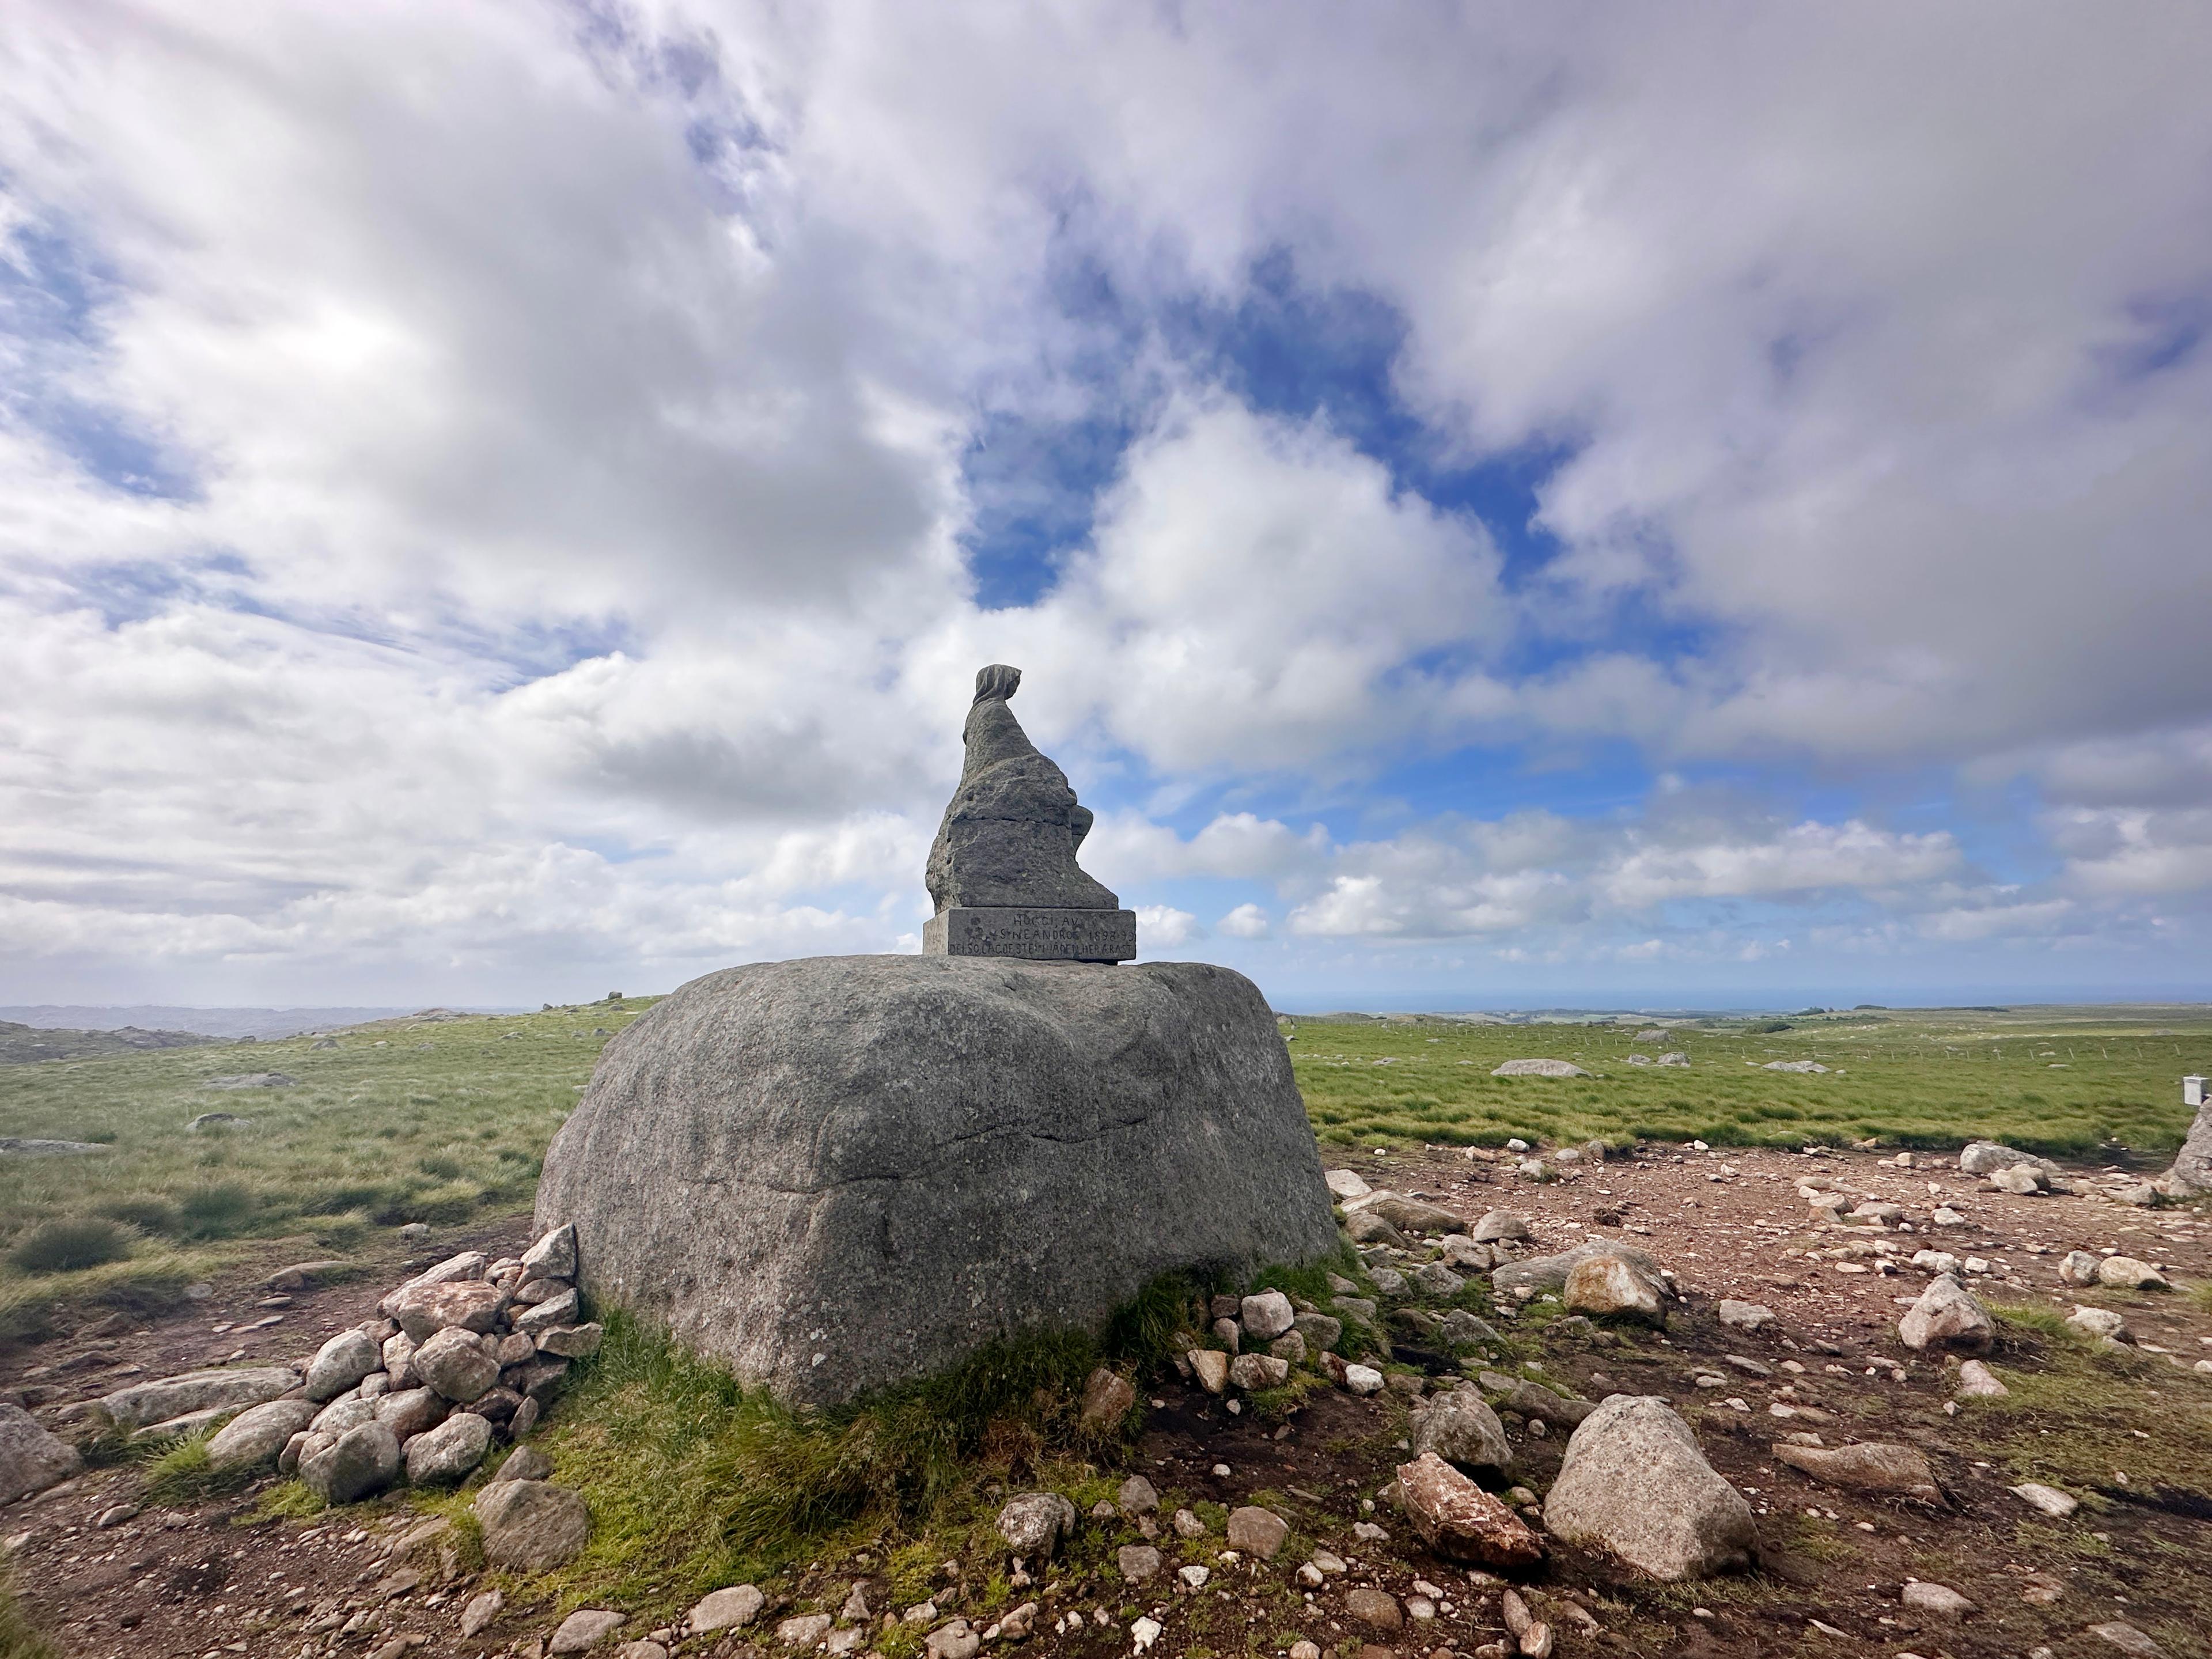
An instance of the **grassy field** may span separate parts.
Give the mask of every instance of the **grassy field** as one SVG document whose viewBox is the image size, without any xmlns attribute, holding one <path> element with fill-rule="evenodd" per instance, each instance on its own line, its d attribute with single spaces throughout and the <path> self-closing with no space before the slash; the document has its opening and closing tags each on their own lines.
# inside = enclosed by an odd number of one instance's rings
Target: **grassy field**
<svg viewBox="0 0 2212 1659">
<path fill-rule="evenodd" d="M 1389 1022 L 1286 1020 L 1297 1075 L 1317 1134 L 1325 1145 L 1499 1145 L 1510 1136 L 1537 1141 L 1702 1139 L 1713 1145 L 1793 1146 L 1879 1139 L 1901 1146 L 1946 1148 L 1984 1137 L 2056 1155 L 2090 1155 L 2106 1148 L 2162 1159 L 2180 1143 L 2191 1119 L 2179 1085 L 2184 1073 L 2212 1072 L 2212 1008 L 2200 1006 L 1865 1012 L 1789 1018 L 1786 1030 L 1758 1030 L 1776 1021 L 1733 1021 L 1668 1026 L 1664 1038 L 1637 1042 L 1638 1024 L 1472 1025 L 1430 1018 Z M 1594 1074 L 1589 1079 L 1493 1078 L 1498 1063 L 1521 1058 L 1567 1059 Z M 1630 1054 L 1686 1054 L 1688 1067 L 1633 1065 Z M 1768 1072 L 1766 1063 L 1806 1060 L 1830 1067 L 1826 1073 Z"/>
<path fill-rule="evenodd" d="M 0 1158 L 0 1334 L 25 1329 L 58 1301 L 156 1304 L 229 1263 L 275 1247 L 341 1254 L 376 1230 L 419 1219 L 444 1226 L 528 1208 L 545 1146 L 587 1079 L 605 1039 L 650 1005 L 635 998 L 520 1016 L 390 1022 L 337 1035 L 0 1066 L 0 1135 L 100 1143 L 102 1152 L 73 1158 Z M 1638 1043 L 1636 1024 L 1478 1025 L 1433 1019 L 1286 1022 L 1296 1072 L 1318 1136 L 1329 1146 L 1699 1138 L 1721 1146 L 1861 1140 L 1942 1148 L 1986 1135 L 2051 1153 L 2168 1155 L 2187 1127 L 2178 1079 L 2212 1068 L 2212 1009 L 2199 1007 L 1862 1012 L 1792 1018 L 1781 1031 L 1742 1020 L 1669 1027 L 1664 1038 Z M 1498 1062 L 1527 1056 L 1569 1059 L 1595 1074 L 1588 1079 L 1493 1079 Z M 295 1080 L 276 1088 L 210 1089 L 210 1079 L 270 1071 Z M 191 1119 L 214 1111 L 251 1118 L 235 1128 L 188 1132 Z M 1687 1067 L 1635 1066 L 1629 1054 L 1686 1053 Z M 1765 1061 L 1805 1059 L 1830 1066 L 1826 1073 L 1769 1073 Z"/>
<path fill-rule="evenodd" d="M 21 1328 L 56 1298 L 155 1303 L 276 1238 L 307 1249 L 340 1254 L 374 1230 L 418 1220 L 444 1225 L 530 1207 L 544 1148 L 588 1078 L 605 1040 L 647 1006 L 637 999 L 522 1016 L 383 1023 L 337 1034 L 0 1067 L 0 1135 L 100 1143 L 100 1153 L 0 1159 L 0 1334 Z M 209 1088 L 209 1079 L 275 1071 L 295 1081 L 280 1087 Z M 234 1128 L 187 1130 L 192 1118 L 217 1111 L 252 1120 Z"/>
</svg>

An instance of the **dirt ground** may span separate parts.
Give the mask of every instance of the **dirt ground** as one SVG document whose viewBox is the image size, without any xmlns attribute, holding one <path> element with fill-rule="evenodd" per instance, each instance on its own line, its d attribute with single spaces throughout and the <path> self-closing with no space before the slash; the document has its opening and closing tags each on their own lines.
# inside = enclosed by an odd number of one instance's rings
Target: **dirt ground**
<svg viewBox="0 0 2212 1659">
<path fill-rule="evenodd" d="M 2120 1653 L 2087 1627 L 2118 1620 L 2154 1634 L 2173 1659 L 2204 1650 L 2212 1489 L 2160 1480 L 2178 1444 L 2212 1435 L 2212 1377 L 2191 1368 L 2212 1352 L 2212 1313 L 2189 1295 L 2068 1291 L 2055 1273 L 2066 1250 L 2115 1251 L 2151 1261 L 2184 1287 L 2212 1279 L 2212 1245 L 2196 1212 L 2136 1210 L 2108 1200 L 2109 1171 L 2073 1170 L 2081 1194 L 2009 1197 L 1948 1167 L 1901 1169 L 1873 1156 L 1648 1148 L 1540 1186 L 1453 1149 L 1356 1160 L 1364 1177 L 1474 1216 L 1503 1206 L 1530 1219 L 1534 1255 L 1602 1233 L 1641 1243 L 1674 1272 L 1686 1303 L 1663 1334 L 1586 1328 L 1539 1301 L 1499 1323 L 1532 1377 L 1590 1400 L 1616 1391 L 1665 1396 L 1692 1423 L 1709 1459 L 1753 1504 L 1761 1535 L 1753 1572 L 1679 1587 L 1643 1583 L 1603 1557 L 1560 1546 L 1517 1589 L 1556 1632 L 1559 1653 L 1915 1655 L 1929 1659 Z M 1085 1518 L 1115 1543 L 1158 1535 L 1170 1567 L 1141 1587 L 1069 1569 L 1016 1592 L 1042 1603 L 1030 1653 L 1130 1654 L 1139 1617 L 1159 1623 L 1155 1655 L 1278 1654 L 1302 1637 L 1329 1652 L 1469 1653 L 1503 1637 L 1502 1583 L 1425 1554 L 1387 1497 L 1407 1429 L 1404 1385 L 1369 1401 L 1324 1389 L 1279 1421 L 1262 1421 L 1169 1376 L 1149 1387 L 1146 1427 L 1123 1473 L 1143 1473 L 1167 1498 L 1159 1515 Z M 0 1530 L 18 1594 L 32 1620 L 68 1656 L 305 1655 L 532 1654 L 552 1630 L 556 1609 L 518 1590 L 501 1618 L 471 1641 L 458 1636 L 458 1609 L 481 1585 L 428 1548 L 411 1561 L 392 1549 L 416 1518 L 399 1498 L 307 1518 L 264 1517 L 265 1486 L 185 1510 L 141 1506 L 141 1474 L 127 1465 L 97 1469 L 0 1511 Z M 1893 1323 L 1928 1274 L 1884 1261 L 1877 1239 L 1900 1265 L 1923 1245 L 1988 1263 L 1970 1279 L 1995 1304 L 2106 1305 L 2126 1314 L 2138 1356 L 2112 1372 L 2111 1400 L 1993 1414 L 1972 1405 L 1953 1413 L 1956 1366 L 1903 1349 Z M 229 1359 L 301 1361 L 328 1334 L 366 1317 L 406 1265 L 395 1255 L 352 1281 L 269 1307 L 251 1282 L 220 1285 L 189 1315 L 0 1353 L 0 1390 L 20 1389 L 42 1417 L 125 1382 Z M 1781 1432 L 1812 1429 L 1831 1446 L 1857 1439 L 1902 1442 L 1925 1452 L 1945 1491 L 1942 1504 L 1919 1504 L 1821 1486 L 1771 1456 Z M 1184 1544 L 1166 1523 L 1179 1504 L 1213 1515 L 1262 1494 L 1293 1524 L 1291 1541 L 1273 1562 L 1223 1559 L 1220 1532 Z M 2080 1467 L 2086 1415 L 2100 1479 L 2057 1480 L 2085 1501 L 2070 1520 L 2046 1521 L 2008 1489 L 2035 1474 L 2037 1437 Z M 1814 1176 L 1903 1206 L 1910 1231 L 1818 1226 L 1797 1186 Z M 836 1607 L 854 1581 L 882 1593 L 860 1556 L 767 1586 L 777 1607 Z M 1540 1495 L 1558 1469 L 1566 1436 L 1508 1415 L 1519 1484 Z M 2024 1384 L 2055 1358 L 2031 1328 L 2009 1324 L 1994 1367 Z M 1360 1584 L 1383 1588 L 1416 1614 L 1395 1631 L 1358 1625 L 1346 1603 Z M 1946 1583 L 1975 1603 L 1964 1619 L 1932 1619 L 1899 1604 L 1914 1577 Z M 417 1256 L 523 1243 L 523 1222 L 440 1237 Z M 680 1654 L 778 1653 L 771 1629 L 675 1644 Z M 1753 1335 L 1723 1328 L 1714 1312 L 1723 1296 L 1765 1304 L 1779 1322 Z M 981 1614 L 979 1566 L 951 1574 L 939 1607 Z M 1320 1550 L 1346 1564 L 1311 1591 L 1292 1575 Z M 1176 1560 L 1211 1563 L 1204 1587 L 1170 1589 Z M 1438 1373 L 1456 1366 L 1412 1346 L 1400 1355 Z M 1935 1227 L 1927 1218 L 1948 1202 L 1967 1224 Z M 648 1634 L 635 1619 L 604 1650 Z"/>
</svg>

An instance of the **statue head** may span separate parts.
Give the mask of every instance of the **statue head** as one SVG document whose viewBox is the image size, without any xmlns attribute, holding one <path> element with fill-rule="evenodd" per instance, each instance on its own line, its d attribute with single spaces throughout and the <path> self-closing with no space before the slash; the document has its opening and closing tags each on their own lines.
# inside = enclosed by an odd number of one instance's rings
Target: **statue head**
<svg viewBox="0 0 2212 1659">
<path fill-rule="evenodd" d="M 1021 679 L 1021 670 L 1006 665 L 991 665 L 978 671 L 973 702 L 981 702 L 988 698 L 1008 699 L 1016 692 Z"/>
</svg>

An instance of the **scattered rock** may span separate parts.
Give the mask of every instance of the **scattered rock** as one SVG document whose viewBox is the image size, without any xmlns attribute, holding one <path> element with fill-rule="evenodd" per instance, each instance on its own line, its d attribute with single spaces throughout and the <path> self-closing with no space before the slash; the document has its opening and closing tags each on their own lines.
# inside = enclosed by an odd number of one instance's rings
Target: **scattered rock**
<svg viewBox="0 0 2212 1659">
<path fill-rule="evenodd" d="M 1216 1350 L 1192 1349 L 1187 1356 L 1198 1382 L 1209 1392 L 1218 1395 L 1224 1392 L 1231 1377 L 1231 1357 Z"/>
<path fill-rule="evenodd" d="M 1826 1073 L 1829 1069 L 1826 1066 L 1809 1060 L 1770 1061 L 1764 1065 L 1763 1069 L 1776 1072 L 1814 1074 Z"/>
<path fill-rule="evenodd" d="M 714 1590 L 694 1605 L 685 1621 L 690 1632 L 702 1633 L 745 1626 L 759 1615 L 767 1604 L 764 1594 L 753 1584 L 744 1583 Z"/>
<path fill-rule="evenodd" d="M 1279 1386 L 1287 1380 L 1291 1367 L 1285 1360 L 1269 1355 L 1247 1353 L 1237 1356 L 1229 1363 L 1230 1381 L 1237 1388 L 1247 1392 L 1255 1392 Z"/>
<path fill-rule="evenodd" d="M 1385 1386 L 1385 1378 L 1378 1370 L 1362 1364 L 1354 1364 L 1346 1366 L 1343 1385 L 1355 1395 L 1364 1396 L 1379 1394 Z"/>
<path fill-rule="evenodd" d="M 1563 1286 L 1563 1304 L 1569 1310 L 1599 1317 L 1624 1317 L 1664 1324 L 1663 1284 L 1619 1254 L 1597 1254 L 1575 1263 Z"/>
<path fill-rule="evenodd" d="M 2053 1519 L 2064 1519 L 2073 1515 L 2079 1508 L 2079 1501 L 2063 1491 L 2040 1483 L 2028 1482 L 2012 1486 L 2008 1489 L 2033 1508 Z"/>
<path fill-rule="evenodd" d="M 1477 1220 L 1470 1234 L 1471 1242 L 1489 1243 L 1524 1239 L 1530 1236 L 1530 1226 L 1525 1217 L 1513 1212 L 1494 1209 L 1487 1212 Z"/>
<path fill-rule="evenodd" d="M 1437 1398 L 1413 1417 L 1410 1445 L 1416 1460 L 1431 1453 L 1464 1469 L 1490 1469 L 1501 1477 L 1510 1474 L 1514 1456 L 1500 1420 L 1476 1389 L 1462 1386 Z"/>
<path fill-rule="evenodd" d="M 1272 1560 L 1287 1538 L 1291 1529 L 1288 1523 L 1268 1510 L 1247 1505 L 1231 1511 L 1227 1524 L 1228 1547 L 1261 1560 Z"/>
<path fill-rule="evenodd" d="M 1124 1481 L 1117 1491 L 1117 1505 L 1122 1512 L 1133 1515 L 1147 1514 L 1156 1511 L 1159 1505 L 1159 1498 L 1156 1489 L 1147 1479 L 1140 1475 L 1133 1475 Z"/>
<path fill-rule="evenodd" d="M 1424 1452 L 1398 1469 L 1398 1484 L 1407 1516 L 1419 1536 L 1441 1557 L 1494 1568 L 1516 1568 L 1533 1565 L 1542 1558 L 1542 1545 L 1534 1534 L 1503 1504 L 1433 1452 Z"/>
<path fill-rule="evenodd" d="M 2115 1620 L 2087 1626 L 2085 1633 L 2094 1636 L 2137 1659 L 2160 1659 L 2163 1650 L 2148 1635 L 2125 1621 Z"/>
<path fill-rule="evenodd" d="M 778 1640 L 788 1647 L 811 1649 L 818 1644 L 835 1622 L 830 1614 L 797 1615 L 780 1621 L 775 1632 Z M 937 1653 L 932 1649 L 930 1659 L 938 1659 Z"/>
<path fill-rule="evenodd" d="M 1523 1059 L 1509 1060 L 1494 1069 L 1492 1075 L 1498 1077 L 1535 1076 L 1551 1078 L 1575 1078 L 1589 1076 L 1589 1073 L 1570 1062 L 1555 1059 Z"/>
<path fill-rule="evenodd" d="M 1467 1222 L 1455 1212 L 1430 1202 L 1391 1193 L 1373 1194 L 1363 1206 L 1363 1212 L 1377 1214 L 1405 1233 L 1455 1235 L 1464 1231 Z"/>
<path fill-rule="evenodd" d="M 0 1402 L 0 1504 L 11 1503 L 19 1498 L 42 1491 L 78 1473 L 82 1465 L 78 1451 L 48 1431 L 19 1405 Z"/>
<path fill-rule="evenodd" d="M 504 1592 L 493 1589 L 475 1595 L 464 1607 L 459 1623 L 459 1633 L 465 1638 L 474 1637 L 489 1625 L 504 1607 Z"/>
<path fill-rule="evenodd" d="M 397 1478 L 401 1464 L 401 1448 L 389 1428 L 373 1421 L 348 1429 L 331 1445 L 301 1460 L 297 1473 L 303 1482 L 328 1504 L 349 1504 L 386 1489 Z"/>
<path fill-rule="evenodd" d="M 499 1380 L 499 1364 L 466 1329 L 454 1326 L 437 1331 L 416 1350 L 410 1364 L 413 1374 L 446 1399 L 463 1405 L 479 1398 Z"/>
<path fill-rule="evenodd" d="M 2101 1259 L 2090 1252 L 2076 1249 L 2068 1253 L 2057 1265 L 2057 1275 L 2063 1282 L 2079 1287 L 2086 1287 L 2098 1283 Z"/>
<path fill-rule="evenodd" d="M 1005 1504 L 997 1518 L 997 1528 L 1012 1555 L 1019 1557 L 1050 1558 L 1064 1540 L 1073 1538 L 1079 1517 L 1072 1502 L 1060 1493 L 1038 1492 L 1018 1496 Z"/>
<path fill-rule="evenodd" d="M 1961 1619 L 1978 1610 L 1976 1604 L 1957 1590 L 1939 1583 L 1915 1580 L 1905 1583 L 1899 1598 L 1902 1605 L 1917 1612 L 1940 1618 Z"/>
<path fill-rule="evenodd" d="M 1778 1322 L 1772 1310 L 1763 1304 L 1724 1297 L 1717 1305 L 1717 1317 L 1724 1327 L 1749 1333 L 1757 1331 Z"/>
<path fill-rule="evenodd" d="M 1987 1178 L 1993 1189 L 2022 1196 L 2034 1195 L 2045 1190 L 2046 1183 L 2038 1170 L 2027 1164 L 2016 1164 L 1997 1170 Z"/>
<path fill-rule="evenodd" d="M 1891 1443 L 1861 1443 L 1831 1449 L 1778 1443 L 1772 1449 L 1775 1458 L 1827 1485 L 1848 1489 L 1909 1498 L 1929 1503 L 1942 1502 L 1942 1494 L 1925 1457 L 1915 1449 Z"/>
<path fill-rule="evenodd" d="M 1562 1540 L 1601 1547 L 1654 1577 L 1675 1581 L 1747 1564 L 1754 1536 L 1751 1510 L 1740 1493 L 1709 1466 L 1689 1428 L 1662 1398 L 1617 1395 L 1599 1404 L 1575 1431 L 1543 1507 L 1547 1528 Z"/>
<path fill-rule="evenodd" d="M 1660 1263 L 1650 1252 L 1632 1244 L 1595 1237 L 1565 1252 L 1508 1263 L 1494 1270 L 1491 1277 L 1494 1289 L 1510 1291 L 1524 1286 L 1538 1291 L 1562 1291 L 1573 1268 L 1595 1255 L 1611 1255 L 1622 1258 L 1655 1283 L 1664 1283 Z"/>
<path fill-rule="evenodd" d="M 2132 1336 L 2126 1329 L 2122 1316 L 2111 1310 L 2078 1304 L 2066 1322 L 2067 1326 L 2093 1339 L 2115 1342 L 2132 1341 Z"/>
<path fill-rule="evenodd" d="M 415 1436 L 404 1448 L 408 1481 L 413 1485 L 457 1484 L 472 1472 L 489 1449 L 492 1431 L 489 1420 L 472 1413 L 459 1412 L 447 1418 L 441 1425 Z"/>
<path fill-rule="evenodd" d="M 280 1269 L 263 1281 L 264 1288 L 274 1292 L 291 1292 L 310 1289 L 344 1275 L 349 1269 L 349 1263 L 336 1260 L 320 1260 L 294 1264 Z"/>
<path fill-rule="evenodd" d="M 1296 1314 L 1287 1297 L 1279 1291 L 1270 1290 L 1242 1298 L 1240 1317 L 1244 1334 L 1249 1338 L 1265 1342 L 1291 1329 Z"/>
<path fill-rule="evenodd" d="M 2167 1290 L 2172 1287 L 2163 1274 L 2147 1262 L 2124 1255 L 2104 1258 L 2098 1269 L 2097 1279 L 2100 1285 L 2109 1287 L 2132 1290 L 2154 1289 Z"/>
<path fill-rule="evenodd" d="M 1960 1367 L 1959 1395 L 1966 1398 L 2002 1398 L 2010 1392 L 2004 1383 L 1979 1359 L 1969 1359 Z"/>
<path fill-rule="evenodd" d="M 1104 1433 L 1118 1426 L 1135 1403 L 1137 1395 L 1131 1382 L 1109 1368 L 1098 1367 L 1087 1378 L 1079 1417 L 1081 1428 L 1091 1433 Z"/>
<path fill-rule="evenodd" d="M 132 1428 L 167 1421 L 185 1413 L 217 1407 L 241 1409 L 289 1394 L 301 1386 L 300 1374 L 286 1366 L 198 1370 L 116 1390 L 97 1401 L 100 1412 L 119 1427 Z"/>
<path fill-rule="evenodd" d="M 1384 1591 L 1371 1586 L 1362 1585 L 1353 1588 L 1346 1597 L 1346 1610 L 1352 1619 L 1376 1630 L 1393 1632 L 1401 1628 L 1404 1622 L 1402 1611 L 1396 1599 Z"/>
<path fill-rule="evenodd" d="M 1130 1545 L 1119 1547 L 1116 1564 L 1123 1578 L 1130 1583 L 1143 1583 L 1157 1576 L 1164 1563 L 1158 1548 L 1147 1545 Z"/>
<path fill-rule="evenodd" d="M 319 1401 L 331 1400 L 358 1385 L 369 1373 L 382 1368 L 381 1345 L 365 1330 L 356 1328 L 340 1333 L 325 1343 L 309 1364 L 303 1381 L 307 1398 Z"/>
<path fill-rule="evenodd" d="M 541 1480 L 504 1480 L 486 1486 L 473 1502 L 473 1511 L 482 1528 L 483 1554 L 489 1564 L 524 1573 L 547 1572 L 570 1562 L 582 1551 L 590 1534 L 589 1511 L 580 1494 Z"/>
<path fill-rule="evenodd" d="M 1955 1279 L 1946 1275 L 1936 1277 L 1897 1325 L 1899 1337 L 1906 1346 L 1917 1351 L 1934 1348 L 1984 1353 L 1993 1345 L 1995 1324 L 1984 1306 Z"/>
<path fill-rule="evenodd" d="M 2004 1169 L 2026 1165 L 2053 1176 L 2060 1173 L 2057 1165 L 2051 1160 L 1993 1141 L 1979 1140 L 1968 1143 L 1960 1152 L 1959 1169 L 1966 1175 L 1987 1176 Z"/>
<path fill-rule="evenodd" d="M 1364 1196 L 1372 1189 L 1356 1172 L 1347 1169 L 1324 1170 L 1324 1182 L 1330 1193 L 1340 1200 L 1353 1200 Z"/>
<path fill-rule="evenodd" d="M 600 1609 L 580 1609 L 568 1615 L 557 1627 L 546 1650 L 550 1656 L 583 1652 L 598 1644 L 625 1622 L 626 1615 L 617 1611 Z"/>
<path fill-rule="evenodd" d="M 317 1407 L 311 1399 L 281 1398 L 246 1409 L 210 1437 L 206 1445 L 210 1465 L 215 1469 L 271 1467 L 293 1436 L 307 1427 L 317 1414 Z"/>
</svg>

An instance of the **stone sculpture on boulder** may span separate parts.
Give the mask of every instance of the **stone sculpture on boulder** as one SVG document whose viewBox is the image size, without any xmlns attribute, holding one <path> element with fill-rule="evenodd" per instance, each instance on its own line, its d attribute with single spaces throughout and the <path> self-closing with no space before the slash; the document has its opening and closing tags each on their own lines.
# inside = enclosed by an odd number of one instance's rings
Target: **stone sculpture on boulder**
<svg viewBox="0 0 2212 1659">
<path fill-rule="evenodd" d="M 1007 704 L 1020 683 L 1020 670 L 997 664 L 980 670 L 963 733 L 963 771 L 928 855 L 925 881 L 938 911 L 924 929 L 924 951 L 929 954 L 1116 962 L 1136 955 L 1135 914 L 1121 908 L 1116 896 L 1080 869 L 1075 856 L 1093 821 L 1058 766 L 1035 748 Z"/>
<path fill-rule="evenodd" d="M 537 1203 L 540 1232 L 568 1228 L 580 1291 L 595 1307 L 629 1309 L 794 1404 L 828 1403 L 951 1364 L 992 1340 L 1052 1327 L 1100 1328 L 1111 1311 L 1164 1272 L 1303 1263 L 1331 1255 L 1340 1244 L 1314 1139 L 1273 1012 L 1249 980 L 1207 963 L 1043 960 L 1025 945 L 996 955 L 965 954 L 955 938 L 944 954 L 817 958 L 731 968 L 684 985 L 609 1042 L 590 1086 L 548 1149 Z M 968 723 L 968 766 L 931 858 L 928 882 L 944 919 L 963 907 L 1127 915 L 1073 861 L 1089 817 L 1005 708 L 1014 671 L 985 670 Z"/>
</svg>

